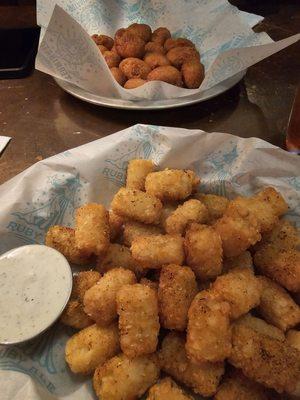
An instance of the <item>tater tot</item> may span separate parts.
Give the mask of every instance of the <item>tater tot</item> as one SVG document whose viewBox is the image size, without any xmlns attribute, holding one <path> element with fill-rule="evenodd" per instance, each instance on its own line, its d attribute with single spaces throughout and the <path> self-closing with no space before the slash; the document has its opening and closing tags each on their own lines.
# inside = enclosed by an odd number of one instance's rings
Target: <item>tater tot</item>
<svg viewBox="0 0 300 400">
<path fill-rule="evenodd" d="M 148 236 L 157 235 L 163 232 L 159 226 L 143 224 L 138 222 L 133 221 L 129 221 L 124 224 L 124 226 L 123 241 L 125 245 L 130 247 L 131 246 L 134 239 L 139 236 Z"/>
<path fill-rule="evenodd" d="M 203 204 L 205 204 L 208 209 L 209 214 L 210 218 L 209 219 L 209 223 L 212 223 L 223 216 L 227 207 L 229 203 L 229 200 L 225 197 L 212 194 L 206 194 L 196 193 L 194 196 L 195 198 L 200 200 Z"/>
<path fill-rule="evenodd" d="M 167 335 L 163 340 L 161 349 L 159 355 L 160 364 L 163 371 L 171 376 L 178 381 L 193 389 L 194 392 L 207 397 L 212 396 L 216 391 L 221 378 L 224 372 L 224 363 L 192 363 L 187 357 L 185 349 L 185 337 L 181 334 L 173 332 Z"/>
<path fill-rule="evenodd" d="M 105 273 L 101 279 L 84 294 L 84 311 L 99 325 L 106 326 L 113 322 L 117 317 L 117 310 L 116 297 L 118 292 L 124 285 L 137 283 L 134 273 L 128 269 L 120 268 L 115 268 Z"/>
<path fill-rule="evenodd" d="M 146 400 L 192 400 L 192 397 L 191 397 L 180 388 L 172 379 L 167 377 L 161 380 L 156 384 L 150 388 L 148 396 Z"/>
<path fill-rule="evenodd" d="M 197 292 L 197 285 L 195 275 L 190 268 L 172 264 L 163 267 L 160 274 L 158 294 L 159 306 L 159 314 L 162 327 L 168 329 L 172 329 L 182 331 L 186 330 L 187 323 L 188 311 L 192 301 Z"/>
<path fill-rule="evenodd" d="M 289 346 L 296 348 L 300 353 L 300 331 L 293 330 L 289 330 L 286 335 L 286 340 Z"/>
<path fill-rule="evenodd" d="M 190 199 L 181 205 L 166 219 L 165 224 L 165 229 L 168 234 L 184 234 L 185 230 L 189 223 L 194 222 L 202 223 L 206 223 L 208 219 L 208 210 L 206 206 L 198 200 L 194 199 Z"/>
<path fill-rule="evenodd" d="M 269 205 L 273 210 L 274 213 L 278 216 L 280 216 L 284 214 L 288 211 L 288 206 L 286 202 L 282 196 L 275 188 L 271 187 L 267 187 L 254 196 L 254 197 L 259 199 L 263 201 Z"/>
<path fill-rule="evenodd" d="M 64 255 L 69 262 L 75 264 L 81 265 L 85 265 L 91 263 L 92 259 L 90 254 L 84 254 L 76 247 L 75 242 L 75 230 L 71 228 L 56 225 L 49 228 L 46 235 L 45 242 L 46 245 L 55 249 Z"/>
<path fill-rule="evenodd" d="M 123 225 L 124 221 L 123 218 L 118 215 L 111 210 L 109 212 L 109 220 L 110 234 L 110 238 L 112 241 L 116 239 L 119 235 L 120 236 L 123 230 Z"/>
<path fill-rule="evenodd" d="M 120 343 L 122 351 L 127 357 L 132 358 L 155 352 L 157 347 L 159 330 L 158 305 L 157 295 L 156 291 L 147 286 L 140 284 L 125 285 L 117 292 L 117 310 L 119 317 Z"/>
<path fill-rule="evenodd" d="M 130 161 L 129 160 L 128 169 L 127 167 L 126 187 L 130 189 L 134 189 L 143 190 L 145 189 L 145 180 L 147 175 L 154 170 L 154 163 L 150 160 L 138 159 L 134 159 Z"/>
<path fill-rule="evenodd" d="M 153 235 L 149 236 L 139 236 L 134 239 L 131 248 L 132 256 L 140 266 L 146 269 L 150 268 L 154 269 L 159 268 L 166 264 L 175 264 L 182 265 L 184 258 L 183 238 L 178 235 Z"/>
<path fill-rule="evenodd" d="M 235 324 L 241 324 L 252 329 L 258 333 L 278 340 L 282 342 L 286 341 L 285 340 L 285 336 L 283 332 L 278 328 L 270 324 L 269 324 L 262 319 L 255 317 L 250 314 L 246 314 L 235 322 Z"/>
<path fill-rule="evenodd" d="M 70 326 L 76 329 L 81 329 L 85 328 L 94 323 L 94 321 L 84 312 L 82 303 L 77 300 L 70 300 L 67 305 L 62 314 L 60 318 L 60 321 L 65 325 Z"/>
<path fill-rule="evenodd" d="M 117 324 L 114 324 L 108 327 L 103 328 L 94 324 L 80 331 L 69 338 L 66 344 L 65 353 L 66 361 L 73 373 L 89 374 L 93 372 L 97 366 L 99 366 L 119 352 L 119 337 Z"/>
<path fill-rule="evenodd" d="M 227 302 L 214 298 L 213 292 L 209 290 L 205 290 L 198 293 L 193 300 L 188 313 L 188 322 L 186 348 L 187 353 L 190 359 L 196 362 L 215 362 L 222 361 L 231 354 L 231 333 L 229 315 L 230 317 L 230 306 Z"/>
<path fill-rule="evenodd" d="M 158 282 L 152 280 L 147 278 L 143 278 L 140 280 L 140 284 L 147 286 L 151 288 L 156 291 L 158 291 L 158 286 L 159 286 Z"/>
<path fill-rule="evenodd" d="M 289 221 L 285 220 L 280 220 L 273 228 L 270 232 L 267 232 L 262 235 L 262 240 L 255 246 L 255 250 L 261 247 L 261 245 L 267 244 L 271 244 L 276 246 L 280 248 L 288 249 L 292 249 L 297 247 L 300 243 L 300 238 L 298 234 L 297 230 Z"/>
<path fill-rule="evenodd" d="M 262 284 L 255 276 L 252 270 L 248 268 L 235 268 L 227 273 L 218 277 L 212 285 L 212 288 L 222 300 L 228 302 L 230 306 L 230 315 L 231 319 L 236 319 L 249 311 L 259 305 L 262 291 Z"/>
<path fill-rule="evenodd" d="M 282 286 L 292 292 L 300 292 L 300 251 L 292 249 L 282 249 L 270 244 L 269 245 L 265 245 L 254 254 L 254 264 L 261 273 L 274 280 Z"/>
<path fill-rule="evenodd" d="M 112 269 L 117 267 L 121 267 L 132 271 L 138 275 L 142 270 L 142 269 L 135 260 L 134 260 L 128 247 L 115 243 L 111 243 L 106 254 L 103 258 L 99 257 L 96 268 L 99 272 L 104 273 Z"/>
<path fill-rule="evenodd" d="M 82 271 L 78 273 L 79 274 L 73 276 L 73 284 L 72 293 L 71 297 L 77 299 L 82 302 L 84 297 L 85 292 L 91 287 L 98 282 L 101 277 L 101 274 L 97 271 L 90 270 L 88 271 Z"/>
<path fill-rule="evenodd" d="M 160 224 L 159 224 L 161 228 L 165 229 L 165 223 L 168 217 L 177 209 L 178 205 L 177 203 L 164 203 L 160 219 Z"/>
<path fill-rule="evenodd" d="M 92 253 L 97 255 L 101 255 L 105 253 L 109 245 L 109 220 L 108 213 L 104 206 L 95 203 L 91 203 L 82 206 L 76 210 L 75 242 L 76 246 L 82 251 L 88 254 Z"/>
<path fill-rule="evenodd" d="M 177 200 L 182 200 L 189 196 L 192 192 L 195 185 L 199 183 L 199 179 L 191 174 L 187 171 L 183 170 L 169 169 L 165 169 L 165 170 L 148 174 L 146 178 L 145 184 L 146 192 L 163 200 L 168 200 L 172 201 Z"/>
<path fill-rule="evenodd" d="M 237 256 L 225 258 L 223 261 L 223 268 L 222 273 L 227 272 L 235 268 L 247 268 L 253 270 L 253 262 L 251 254 L 249 251 L 246 251 Z"/>
<path fill-rule="evenodd" d="M 294 301 L 287 291 L 276 283 L 266 277 L 262 276 L 258 278 L 262 286 L 262 291 L 260 304 L 258 308 L 259 312 L 266 321 L 284 331 L 285 331 L 297 325 L 300 321 L 300 308 Z"/>
<path fill-rule="evenodd" d="M 222 244 L 220 236 L 213 228 L 209 226 L 192 223 L 186 232 L 185 239 L 186 264 L 191 267 L 198 278 L 205 281 L 215 278 L 222 272 Z"/>
<path fill-rule="evenodd" d="M 111 206 L 113 211 L 117 214 L 126 218 L 132 219 L 141 222 L 149 224 L 158 223 L 160 218 L 162 208 L 162 204 L 160 200 L 153 195 L 144 192 L 139 190 L 125 188 L 121 188 L 115 195 L 112 201 Z"/>
<path fill-rule="evenodd" d="M 156 382 L 159 376 L 159 369 L 156 357 L 152 355 L 139 357 L 132 359 L 127 358 L 124 354 L 120 354 L 107 361 L 104 365 L 100 365 L 95 371 L 93 378 L 93 384 L 97 397 L 101 400 L 135 400 L 139 398 Z"/>
</svg>

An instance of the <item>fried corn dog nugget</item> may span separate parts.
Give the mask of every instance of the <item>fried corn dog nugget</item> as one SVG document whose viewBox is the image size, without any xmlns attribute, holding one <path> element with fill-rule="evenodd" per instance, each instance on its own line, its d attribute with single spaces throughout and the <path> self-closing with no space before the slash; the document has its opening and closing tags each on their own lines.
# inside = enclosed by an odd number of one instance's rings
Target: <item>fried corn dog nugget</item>
<svg viewBox="0 0 300 400">
<path fill-rule="evenodd" d="M 282 196 L 275 188 L 271 187 L 267 187 L 254 196 L 254 197 L 263 201 L 269 205 L 272 208 L 275 215 L 280 216 L 284 214 L 288 211 L 288 206 L 286 202 Z"/>
<path fill-rule="evenodd" d="M 105 253 L 109 245 L 110 236 L 109 221 L 108 213 L 104 206 L 94 203 L 90 203 L 81 207 L 76 210 L 75 245 L 83 252 L 88 254 L 92 253 L 97 255 L 101 255 Z"/>
<path fill-rule="evenodd" d="M 239 324 L 243 325 L 252 329 L 258 333 L 278 340 L 282 342 L 286 341 L 285 340 L 285 336 L 283 332 L 278 328 L 270 324 L 269 324 L 262 319 L 255 317 L 254 317 L 250 314 L 246 314 L 235 322 L 235 324 Z"/>
<path fill-rule="evenodd" d="M 147 175 L 145 183 L 146 192 L 152 195 L 157 197 L 162 200 L 166 201 L 182 200 L 191 195 L 195 188 L 199 183 L 200 181 L 193 171 L 184 170 L 168 169 L 164 169 L 166 170 L 151 173 Z"/>
<path fill-rule="evenodd" d="M 157 359 L 154 355 L 138 357 L 134 359 L 129 359 L 124 354 L 120 354 L 107 361 L 104 365 L 100 365 L 95 371 L 93 379 L 93 384 L 96 394 L 100 400 L 137 400 L 156 382 L 159 376 L 159 369 Z"/>
<path fill-rule="evenodd" d="M 296 348 L 300 353 L 300 331 L 294 330 L 289 330 L 286 335 L 286 340 L 289 346 Z"/>
<path fill-rule="evenodd" d="M 266 321 L 284 331 L 286 331 L 300 323 L 300 308 L 294 301 L 287 291 L 276 283 L 266 277 L 260 276 L 258 278 L 263 288 L 261 298 L 260 304 L 258 308 L 259 312 Z"/>
<path fill-rule="evenodd" d="M 116 297 L 118 292 L 124 285 L 137 283 L 134 273 L 128 269 L 120 268 L 115 268 L 105 273 L 101 279 L 84 294 L 84 311 L 99 325 L 106 326 L 112 323 L 117 317 L 117 310 Z"/>
<path fill-rule="evenodd" d="M 138 275 L 142 270 L 132 256 L 129 248 L 125 246 L 115 243 L 111 243 L 108 249 L 106 254 L 103 258 L 99 258 L 96 268 L 99 272 L 104 273 L 112 269 L 117 267 L 121 267 L 132 271 Z"/>
<path fill-rule="evenodd" d="M 149 65 L 151 69 L 154 69 L 160 66 L 162 66 L 171 65 L 169 60 L 168 59 L 164 54 L 155 52 L 147 52 L 145 56 L 144 57 L 144 61 Z"/>
<path fill-rule="evenodd" d="M 300 251 L 292 249 L 281 249 L 274 245 L 268 244 L 270 245 L 265 245 L 254 254 L 254 264 L 262 274 L 274 280 L 282 286 L 292 292 L 300 292 Z"/>
<path fill-rule="evenodd" d="M 149 52 L 154 53 L 165 54 L 165 50 L 163 46 L 156 42 L 151 42 L 153 41 L 149 42 L 145 45 L 145 49 L 146 55 Z"/>
<path fill-rule="evenodd" d="M 165 41 L 164 46 L 165 50 L 168 51 L 176 47 L 190 47 L 194 48 L 195 46 L 193 42 L 188 39 L 184 38 L 169 38 Z"/>
<path fill-rule="evenodd" d="M 229 272 L 231 270 L 237 268 L 247 268 L 252 270 L 253 272 L 253 263 L 251 253 L 248 251 L 246 251 L 237 256 L 225 258 L 223 261 L 223 273 Z"/>
<path fill-rule="evenodd" d="M 217 299 L 211 290 L 205 290 L 198 293 L 192 302 L 188 314 L 188 322 L 186 348 L 187 353 L 191 360 L 198 362 L 215 362 L 222 361 L 231 354 L 231 333 L 229 315 L 230 317 L 230 306 L 227 302 Z"/>
<path fill-rule="evenodd" d="M 149 81 L 163 81 L 170 84 L 180 87 L 182 87 L 183 86 L 182 75 L 180 71 L 176 68 L 170 65 L 164 65 L 155 68 L 148 74 L 147 79 Z"/>
<path fill-rule="evenodd" d="M 125 245 L 130 247 L 135 238 L 139 236 L 149 236 L 161 234 L 162 232 L 161 228 L 159 226 L 143 224 L 138 222 L 132 221 L 127 221 L 124 226 L 123 241 Z"/>
<path fill-rule="evenodd" d="M 124 86 L 125 82 L 126 82 L 126 78 L 122 71 L 117 67 L 111 67 L 110 70 L 111 73 L 117 82 L 122 86 Z M 112 50 L 111 52 L 113 52 Z"/>
<path fill-rule="evenodd" d="M 156 384 L 150 388 L 148 396 L 146 400 L 192 400 L 192 397 L 191 397 L 180 388 L 172 379 L 167 377 L 161 380 Z"/>
<path fill-rule="evenodd" d="M 136 262 L 143 268 L 150 268 L 154 269 L 159 268 L 166 264 L 175 264 L 182 265 L 184 258 L 183 238 L 178 235 L 153 235 L 149 236 L 138 236 L 133 240 L 131 248 L 132 255 Z"/>
<path fill-rule="evenodd" d="M 161 349 L 159 353 L 160 367 L 161 365 L 162 370 L 178 381 L 193 389 L 194 392 L 207 397 L 212 396 L 216 391 L 221 378 L 224 372 L 224 363 L 200 363 L 194 364 L 187 357 L 185 349 L 185 337 L 181 334 L 173 332 L 168 334 L 163 340 Z"/>
<path fill-rule="evenodd" d="M 186 232 L 185 239 L 186 264 L 191 267 L 198 278 L 205 281 L 215 278 L 222 272 L 222 244 L 220 236 L 213 228 L 209 226 L 192 223 Z"/>
<path fill-rule="evenodd" d="M 168 234 L 184 234 L 185 230 L 189 223 L 193 222 L 202 223 L 206 223 L 208 219 L 208 210 L 206 206 L 198 200 L 194 199 L 190 199 L 181 205 L 166 219 L 165 224 L 165 229 Z"/>
<path fill-rule="evenodd" d="M 158 223 L 160 218 L 162 208 L 162 204 L 160 200 L 153 195 L 144 192 L 139 190 L 125 188 L 121 188 L 116 194 L 113 199 L 111 205 L 113 211 L 117 214 L 123 217 L 135 220 L 140 222 L 149 224 Z"/>
<path fill-rule="evenodd" d="M 161 325 L 167 329 L 172 329 L 182 331 L 186 330 L 188 313 L 189 308 L 193 299 L 197 293 L 197 285 L 195 275 L 190 268 L 172 264 L 163 267 L 160 274 L 158 294 L 159 306 L 159 313 Z"/>
<path fill-rule="evenodd" d="M 126 77 L 128 79 L 138 78 L 146 80 L 146 79 L 148 75 L 151 70 L 150 66 L 142 60 L 138 58 L 130 57 L 129 57 L 122 60 L 119 66 L 120 69 Z"/>
<path fill-rule="evenodd" d="M 151 38 L 151 42 L 157 43 L 162 46 L 163 46 L 166 40 L 170 38 L 171 38 L 171 34 L 169 30 L 167 28 L 163 27 L 160 27 L 153 31 Z"/>
<path fill-rule="evenodd" d="M 72 293 L 71 297 L 77 299 L 81 302 L 83 302 L 84 295 L 87 290 L 91 287 L 98 282 L 101 277 L 101 275 L 98 271 L 90 270 L 88 271 L 82 271 L 78 273 L 79 274 L 73 276 L 73 284 Z"/>
<path fill-rule="evenodd" d="M 140 284 L 126 285 L 117 292 L 117 309 L 119 317 L 120 342 L 123 353 L 130 358 L 134 358 L 142 355 L 154 353 L 157 347 L 159 330 L 158 305 L 157 295 L 156 291 L 147 286 Z"/>
<path fill-rule="evenodd" d="M 126 89 L 134 89 L 143 85 L 148 82 L 146 80 L 139 78 L 133 78 L 129 79 L 125 82 L 124 87 Z"/>
<path fill-rule="evenodd" d="M 152 35 L 152 31 L 150 26 L 146 24 L 132 23 L 127 29 L 127 31 L 139 36 L 146 42 L 150 41 Z"/>
<path fill-rule="evenodd" d="M 110 234 L 110 238 L 111 240 L 115 240 L 118 236 L 120 236 L 123 230 L 123 225 L 124 221 L 123 218 L 118 215 L 111 210 L 109 212 L 109 220 Z"/>
<path fill-rule="evenodd" d="M 73 373 L 90 374 L 100 365 L 118 353 L 119 349 L 119 337 L 117 324 L 114 324 L 108 327 L 100 327 L 95 324 L 80 331 L 69 338 L 66 344 L 65 353 L 66 361 Z"/>
<path fill-rule="evenodd" d="M 126 187 L 130 189 L 144 190 L 145 188 L 145 180 L 147 175 L 154 170 L 154 163 L 150 160 L 138 159 L 134 159 L 130 161 L 129 162 L 127 170 Z"/>
<path fill-rule="evenodd" d="M 46 245 L 55 249 L 64 255 L 69 262 L 74 264 L 83 265 L 89 264 L 92 260 L 90 254 L 84 254 L 76 247 L 75 242 L 75 233 L 74 229 L 68 227 L 60 226 L 56 225 L 49 228 L 46 235 L 45 242 Z"/>
<path fill-rule="evenodd" d="M 84 312 L 82 303 L 77 300 L 70 300 L 67 305 L 63 313 L 60 318 L 60 321 L 65 325 L 70 326 L 76 329 L 83 329 L 93 324 L 95 322 L 91 319 L 90 319 L 88 315 Z"/>
<path fill-rule="evenodd" d="M 298 234 L 297 230 L 289 221 L 285 220 L 280 220 L 273 228 L 270 232 L 263 233 L 262 240 L 254 247 L 257 251 L 262 245 L 267 244 L 271 244 L 283 249 L 293 249 L 297 247 L 300 243 L 300 238 Z"/>
<path fill-rule="evenodd" d="M 197 60 L 198 59 L 183 63 L 181 70 L 185 86 L 190 89 L 194 89 L 199 88 L 205 76 L 205 68 L 203 64 L 199 62 L 199 59 Z"/>
<path fill-rule="evenodd" d="M 233 346 L 231 354 L 228 360 L 235 368 L 240 368 L 247 377 L 270 388 L 272 388 L 281 393 L 285 391 L 289 393 L 294 391 L 300 376 L 300 361 L 299 352 L 295 349 L 286 344 L 286 343 L 256 332 L 251 328 L 238 324 L 233 324 Z"/>
<path fill-rule="evenodd" d="M 209 214 L 210 218 L 209 219 L 209 223 L 212 223 L 223 216 L 227 207 L 229 203 L 229 201 L 226 197 L 211 194 L 207 194 L 195 193 L 194 197 L 202 202 L 208 209 Z"/>
<path fill-rule="evenodd" d="M 252 270 L 248 268 L 235 268 L 227 273 L 218 277 L 212 285 L 212 288 L 219 298 L 229 303 L 230 307 L 230 315 L 231 319 L 236 319 L 249 311 L 259 305 L 262 291 L 262 284 L 255 276 Z"/>
</svg>

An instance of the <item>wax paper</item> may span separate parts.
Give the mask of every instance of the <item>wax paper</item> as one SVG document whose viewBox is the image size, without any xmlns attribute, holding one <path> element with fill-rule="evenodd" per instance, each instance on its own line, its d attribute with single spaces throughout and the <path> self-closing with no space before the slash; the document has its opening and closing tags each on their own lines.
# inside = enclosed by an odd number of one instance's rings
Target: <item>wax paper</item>
<svg viewBox="0 0 300 400">
<path fill-rule="evenodd" d="M 43 243 L 47 229 L 54 224 L 73 226 L 75 208 L 87 202 L 100 202 L 108 206 L 115 192 L 124 184 L 127 164 L 130 159 L 137 158 L 151 159 L 160 167 L 193 168 L 201 178 L 200 191 L 214 193 L 231 197 L 237 194 L 249 195 L 268 185 L 272 185 L 280 191 L 288 202 L 290 209 L 287 217 L 300 227 L 300 158 L 296 155 L 290 154 L 262 140 L 254 138 L 244 139 L 225 133 L 208 133 L 198 130 L 142 125 L 136 125 L 117 133 L 40 161 L 14 178 L 0 186 L 0 254 L 16 246 L 34 243 Z M 67 339 L 74 331 L 57 324 L 36 340 L 23 345 L 8 347 L 0 346 L 0 374 L 1 400 L 52 400 L 56 399 L 89 400 L 93 399 L 93 393 L 90 382 L 71 374 L 64 361 L 64 347 Z"/>
<path fill-rule="evenodd" d="M 300 34 L 288 38 L 275 43 L 265 32 L 255 33 L 251 28 L 263 18 L 259 16 L 240 11 L 226 0 L 105 0 L 37 0 L 37 20 L 42 28 L 42 39 L 36 59 L 36 68 L 53 76 L 70 82 L 94 94 L 110 98 L 119 98 L 136 101 L 143 99 L 164 99 L 188 96 L 205 91 L 246 69 L 250 66 L 279 51 L 300 39 Z M 200 52 L 202 61 L 206 70 L 205 78 L 199 89 L 184 89 L 162 82 L 149 82 L 141 87 L 130 90 L 122 88 L 113 78 L 102 55 L 90 37 L 91 34 L 100 33 L 113 36 L 117 29 L 128 26 L 132 22 L 145 22 L 154 29 L 160 26 L 167 26 L 175 37 L 187 37 L 193 41 Z"/>
<path fill-rule="evenodd" d="M 4 150 L 7 145 L 11 139 L 10 137 L 4 136 L 0 136 L 0 156 L 1 154 Z"/>
</svg>

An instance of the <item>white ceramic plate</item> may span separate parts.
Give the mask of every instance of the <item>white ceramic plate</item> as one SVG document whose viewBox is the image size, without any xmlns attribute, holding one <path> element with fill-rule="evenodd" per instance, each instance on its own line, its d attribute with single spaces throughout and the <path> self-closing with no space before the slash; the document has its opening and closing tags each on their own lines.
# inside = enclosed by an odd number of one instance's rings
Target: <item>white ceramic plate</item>
<svg viewBox="0 0 300 400">
<path fill-rule="evenodd" d="M 90 93 L 79 87 L 57 78 L 54 78 L 57 83 L 62 89 L 75 97 L 87 102 L 101 106 L 120 109 L 141 110 L 156 110 L 180 107 L 187 106 L 196 103 L 205 101 L 217 96 L 231 88 L 243 78 L 246 73 L 246 70 L 237 74 L 216 86 L 200 94 L 180 98 L 159 100 L 150 100 L 134 101 L 103 97 Z"/>
</svg>

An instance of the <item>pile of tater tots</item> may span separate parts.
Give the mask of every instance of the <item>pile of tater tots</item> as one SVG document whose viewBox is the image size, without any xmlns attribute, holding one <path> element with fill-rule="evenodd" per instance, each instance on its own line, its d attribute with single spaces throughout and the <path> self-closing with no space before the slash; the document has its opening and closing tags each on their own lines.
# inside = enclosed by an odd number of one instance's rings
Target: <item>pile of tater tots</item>
<svg viewBox="0 0 300 400">
<path fill-rule="evenodd" d="M 187 400 L 198 394 L 218 400 L 260 400 L 281 399 L 291 395 L 300 396 L 300 331 L 296 329 L 300 322 L 300 265 L 299 238 L 293 225 L 280 217 L 289 209 L 282 195 L 272 187 L 267 187 L 251 197 L 237 197 L 232 200 L 216 195 L 197 192 L 200 180 L 192 170 L 168 169 L 157 171 L 151 160 L 135 159 L 128 163 L 126 186 L 119 189 L 114 196 L 109 211 L 103 205 L 94 203 L 86 204 L 77 209 L 74 229 L 61 226 L 51 226 L 46 237 L 46 244 L 60 251 L 71 263 L 86 266 L 74 277 L 73 292 L 61 319 L 63 323 L 78 330 L 67 342 L 65 352 L 66 362 L 73 373 L 93 376 L 93 386 L 100 400 L 135 400 L 146 394 L 147 400 Z"/>
<path fill-rule="evenodd" d="M 103 56 L 113 76 L 120 85 L 127 89 L 133 89 L 143 85 L 149 81 L 163 81 L 176 86 L 192 89 L 198 88 L 204 79 L 205 71 L 203 64 L 200 61 L 200 55 L 193 42 L 185 38 L 172 38 L 169 29 L 162 27 L 152 31 L 150 25 L 134 23 L 128 27 L 119 29 L 115 34 L 114 39 L 106 35 L 96 34 L 92 35 L 92 39 L 94 40 Z"/>
</svg>

